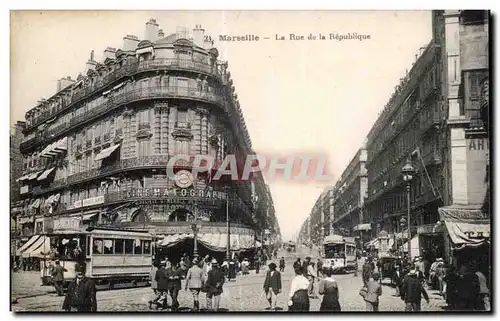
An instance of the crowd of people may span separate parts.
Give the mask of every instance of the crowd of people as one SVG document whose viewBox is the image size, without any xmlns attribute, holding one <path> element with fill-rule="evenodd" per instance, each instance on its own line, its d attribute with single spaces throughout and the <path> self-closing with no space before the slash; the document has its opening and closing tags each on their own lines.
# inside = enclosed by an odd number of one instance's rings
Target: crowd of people
<svg viewBox="0 0 500 321">
<path fill-rule="evenodd" d="M 398 258 L 393 262 L 391 283 L 395 288 L 394 296 L 399 296 L 404 302 L 406 312 L 421 311 L 422 298 L 429 302 L 428 290 L 432 288 L 439 290 L 448 304 L 450 310 L 459 311 L 490 311 L 490 297 L 487 279 L 480 270 L 476 261 L 461 263 L 457 269 L 447 265 L 440 257 L 427 269 L 421 258 L 416 258 L 411 261 L 405 258 Z M 200 294 L 204 293 L 206 310 L 211 311 L 220 311 L 220 303 L 224 285 L 228 282 L 235 281 L 239 275 L 249 274 L 245 258 L 240 262 L 234 257 L 220 263 L 217 259 L 208 256 L 191 259 L 184 255 L 179 262 L 174 264 L 166 258 L 152 266 L 150 278 L 154 298 L 149 301 L 149 307 L 174 311 L 179 309 L 178 294 L 183 289 L 192 295 L 192 311 L 200 311 Z M 307 256 L 303 262 L 299 257 L 293 264 L 294 275 L 286 299 L 289 311 L 310 311 L 310 300 L 321 299 L 319 311 L 342 311 L 339 299 L 339 288 L 333 276 L 333 267 L 325 267 L 319 257 L 316 262 Z M 96 290 L 93 281 L 85 277 L 85 267 L 77 263 L 75 279 L 70 282 L 62 308 L 67 311 L 97 311 Z M 362 285 L 359 294 L 365 302 L 366 311 L 375 312 L 379 311 L 379 305 L 383 290 L 381 276 L 387 277 L 382 270 L 387 271 L 387 266 L 382 267 L 375 257 L 367 257 L 361 267 Z M 278 306 L 278 299 L 283 290 L 282 275 L 286 267 L 284 256 L 278 259 L 277 255 L 272 255 L 279 265 L 273 262 L 268 264 L 263 282 L 263 292 L 269 304 L 269 310 L 283 310 Z M 52 273 L 53 282 L 58 295 L 64 295 L 62 288 L 65 269 L 56 261 Z M 258 275 L 260 266 L 256 264 L 254 273 Z"/>
</svg>

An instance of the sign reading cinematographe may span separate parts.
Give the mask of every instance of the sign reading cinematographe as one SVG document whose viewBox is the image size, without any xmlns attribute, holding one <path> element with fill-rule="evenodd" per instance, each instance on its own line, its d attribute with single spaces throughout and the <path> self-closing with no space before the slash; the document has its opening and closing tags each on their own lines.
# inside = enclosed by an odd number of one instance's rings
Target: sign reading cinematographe
<svg viewBox="0 0 500 321">
<path fill-rule="evenodd" d="M 173 189 L 161 188 L 144 188 L 140 189 L 130 189 L 124 192 L 127 198 L 154 197 L 163 197 L 194 198 L 201 198 L 209 200 L 227 200 L 227 194 L 223 192 L 215 191 L 208 191 L 201 189 L 175 188 Z"/>
</svg>

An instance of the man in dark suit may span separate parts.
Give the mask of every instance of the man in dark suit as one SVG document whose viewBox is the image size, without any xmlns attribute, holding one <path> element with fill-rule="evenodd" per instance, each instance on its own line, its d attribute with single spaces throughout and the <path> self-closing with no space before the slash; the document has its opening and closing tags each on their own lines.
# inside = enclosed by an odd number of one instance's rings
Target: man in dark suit
<svg viewBox="0 0 500 321">
<path fill-rule="evenodd" d="M 397 264 L 395 267 L 395 271 L 393 275 L 393 282 L 395 286 L 396 292 L 396 296 L 400 296 L 400 292 L 403 279 L 403 275 L 401 271 L 400 272 L 400 268 Z"/>
<path fill-rule="evenodd" d="M 94 282 L 90 279 L 85 276 L 85 266 L 77 263 L 75 266 L 76 278 L 69 283 L 67 292 L 63 304 L 63 310 L 67 311 L 88 312 L 97 312 L 96 292 L 96 288 Z"/>
<path fill-rule="evenodd" d="M 178 296 L 179 290 L 180 292 L 181 286 L 182 270 L 176 266 L 171 265 L 169 266 L 167 261 L 167 267 L 165 272 L 168 279 L 168 292 L 172 299 L 172 311 L 176 311 L 179 307 Z"/>
<path fill-rule="evenodd" d="M 406 278 L 403 282 L 401 289 L 401 298 L 406 304 L 405 312 L 421 312 L 421 301 L 422 295 L 429 304 L 429 298 L 427 293 L 424 288 L 422 283 L 417 277 L 416 270 L 412 269 L 409 272 Z"/>
<path fill-rule="evenodd" d="M 64 295 L 63 290 L 64 272 L 68 272 L 66 271 L 68 270 L 61 266 L 59 260 L 55 260 L 55 265 L 52 271 L 52 276 L 53 284 L 57 293 L 58 296 L 62 296 Z"/>
<path fill-rule="evenodd" d="M 269 267 L 269 271 L 267 273 L 264 284 L 264 290 L 266 294 L 267 299 L 270 305 L 270 310 L 276 310 L 277 299 L 277 295 L 281 292 L 282 287 L 280 271 L 279 273 L 276 269 L 276 263 L 270 263 L 268 267 Z"/>
</svg>

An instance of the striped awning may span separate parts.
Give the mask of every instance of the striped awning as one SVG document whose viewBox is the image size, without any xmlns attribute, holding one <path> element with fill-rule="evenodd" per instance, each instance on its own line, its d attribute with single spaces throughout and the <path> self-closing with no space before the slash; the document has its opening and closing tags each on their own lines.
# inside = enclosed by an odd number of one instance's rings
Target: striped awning
<svg viewBox="0 0 500 321">
<path fill-rule="evenodd" d="M 213 251 L 223 252 L 226 251 L 227 245 L 227 234 L 221 233 L 214 234 L 210 233 L 198 235 L 198 242 Z M 254 247 L 255 243 L 254 236 L 249 234 L 230 234 L 230 249 L 233 251 L 246 250 Z M 166 235 L 158 242 L 158 246 L 163 247 L 172 247 L 185 240 L 193 238 L 193 234 L 188 234 L 185 233 L 181 234 Z"/>
<path fill-rule="evenodd" d="M 56 167 L 51 167 L 53 168 L 50 168 L 46 170 L 42 173 L 43 174 L 39 176 L 37 180 L 40 181 L 41 181 L 47 178 L 52 172 L 55 168 Z"/>
<path fill-rule="evenodd" d="M 19 256 L 28 248 L 36 241 L 42 236 L 39 235 L 34 235 L 22 246 L 16 251 L 16 256 Z"/>
<path fill-rule="evenodd" d="M 121 144 L 117 144 L 102 150 L 94 159 L 96 161 L 104 159 L 110 156 L 120 145 Z"/>
<path fill-rule="evenodd" d="M 44 236 L 40 236 L 36 241 L 23 252 L 21 254 L 22 257 L 30 258 L 28 257 L 42 258 L 48 255 L 50 251 L 50 237 Z"/>
<path fill-rule="evenodd" d="M 39 207 L 41 203 L 41 199 L 39 198 L 35 200 L 31 206 L 31 208 L 35 208 L 33 209 L 39 208 Z"/>
<path fill-rule="evenodd" d="M 35 172 L 31 174 L 28 175 L 27 180 L 32 180 L 36 179 L 39 175 L 39 174 L 43 172 L 44 171 L 38 171 L 36 172 Z"/>
<path fill-rule="evenodd" d="M 17 179 L 16 178 L 16 182 L 18 182 L 28 179 L 28 177 L 31 175 L 27 174 L 25 175 L 24 175 L 20 177 Z"/>
<path fill-rule="evenodd" d="M 56 142 L 55 147 L 54 145 L 54 150 L 57 152 L 63 152 L 67 150 L 67 137 L 64 137 L 64 138 Z"/>
</svg>

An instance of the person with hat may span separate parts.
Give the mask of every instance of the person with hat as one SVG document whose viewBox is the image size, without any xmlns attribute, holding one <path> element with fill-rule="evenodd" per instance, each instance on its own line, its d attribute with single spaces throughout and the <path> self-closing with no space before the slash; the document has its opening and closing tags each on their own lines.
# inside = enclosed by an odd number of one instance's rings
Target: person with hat
<svg viewBox="0 0 500 321">
<path fill-rule="evenodd" d="M 168 292 L 172 300 L 172 310 L 175 311 L 178 309 L 179 305 L 178 298 L 178 294 L 182 287 L 181 284 L 182 275 L 182 271 L 177 264 L 175 265 L 171 264 L 171 262 L 167 261 L 166 269 L 165 270 L 166 276 L 168 280 Z"/>
<path fill-rule="evenodd" d="M 207 310 L 212 311 L 218 311 L 220 303 L 220 297 L 223 292 L 223 286 L 225 279 L 223 273 L 220 268 L 217 260 L 214 257 L 211 262 L 211 268 L 207 275 L 205 286 L 206 290 L 206 300 Z"/>
<path fill-rule="evenodd" d="M 423 296 L 428 304 L 429 302 L 429 298 L 427 293 L 421 282 L 418 278 L 416 269 L 413 266 L 403 282 L 401 290 L 401 299 L 406 303 L 405 312 L 411 312 L 413 311 L 418 312 L 421 310 L 421 297 Z"/>
<path fill-rule="evenodd" d="M 159 267 L 156 272 L 155 276 L 155 280 L 157 284 L 157 295 L 155 299 L 149 302 L 149 308 L 151 309 L 153 304 L 160 307 L 164 309 L 168 306 L 167 296 L 168 286 L 168 279 L 166 275 L 166 269 L 165 269 L 167 261 L 160 261 Z"/>
<path fill-rule="evenodd" d="M 368 281 L 365 287 L 366 291 L 363 297 L 366 303 L 366 311 L 377 312 L 379 311 L 379 298 L 382 294 L 382 287 L 379 281 L 380 279 L 380 275 L 378 272 L 374 272 L 372 277 L 373 279 Z"/>
<path fill-rule="evenodd" d="M 61 266 L 59 260 L 55 260 L 55 265 L 51 273 L 52 277 L 52 279 L 56 292 L 58 296 L 62 296 L 64 295 L 63 290 L 64 272 L 68 272 L 66 271 L 68 270 Z"/>
<path fill-rule="evenodd" d="M 322 303 L 321 301 L 320 311 L 341 311 L 339 300 L 339 291 L 337 283 L 332 277 L 333 271 L 332 267 L 328 267 L 323 270 L 324 278 L 319 282 L 318 289 L 318 293 L 323 296 Z"/>
<path fill-rule="evenodd" d="M 204 281 L 204 272 L 202 268 L 200 268 L 199 263 L 197 258 L 194 258 L 192 262 L 192 266 L 187 272 L 185 287 L 185 290 L 189 289 L 193 297 L 193 311 L 199 311 L 199 294 L 203 285 Z"/>
<path fill-rule="evenodd" d="M 266 297 L 270 305 L 270 310 L 276 310 L 277 300 L 277 294 L 281 293 L 282 287 L 281 276 L 280 272 L 276 270 L 277 267 L 275 263 L 271 263 L 268 265 L 269 269 L 267 272 L 263 287 L 266 294 Z"/>
<path fill-rule="evenodd" d="M 77 263 L 75 267 L 76 278 L 69 283 L 67 292 L 63 304 L 63 310 L 67 311 L 88 312 L 97 312 L 96 288 L 93 281 L 85 276 L 85 266 Z"/>
</svg>

